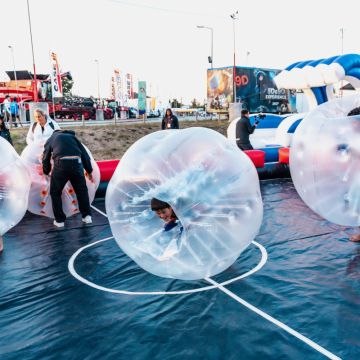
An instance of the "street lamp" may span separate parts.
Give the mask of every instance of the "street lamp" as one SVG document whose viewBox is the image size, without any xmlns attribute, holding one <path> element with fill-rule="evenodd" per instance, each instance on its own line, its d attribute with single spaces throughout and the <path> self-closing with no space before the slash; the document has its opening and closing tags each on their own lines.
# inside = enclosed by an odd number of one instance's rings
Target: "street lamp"
<svg viewBox="0 0 360 360">
<path fill-rule="evenodd" d="M 96 59 L 94 60 L 97 65 L 97 83 L 98 91 L 99 107 L 101 102 L 100 98 L 101 100 L 100 93 L 100 69 L 99 60 Z"/>
<path fill-rule="evenodd" d="M 201 25 L 197 25 L 197 28 L 202 29 L 207 29 L 211 31 L 211 56 L 209 60 L 209 63 L 211 63 L 211 68 L 213 68 L 213 28 L 211 27 L 209 27 Z"/>
<path fill-rule="evenodd" d="M 341 55 L 343 55 L 344 51 L 344 30 L 345 30 L 344 28 L 340 28 L 340 32 L 341 44 Z"/>
<path fill-rule="evenodd" d="M 247 51 L 246 54 L 246 66 L 248 66 L 248 60 L 250 53 L 250 51 Z"/>
<path fill-rule="evenodd" d="M 30 9 L 29 4 L 29 0 L 27 0 L 27 6 L 28 14 L 29 26 L 31 45 L 33 62 L 34 80 L 34 101 L 36 102 L 38 101 L 37 84 L 37 80 L 35 62 L 34 51 L 33 44 L 32 31 L 31 24 Z"/>
<path fill-rule="evenodd" d="M 16 71 L 15 62 L 14 54 L 14 50 L 12 46 L 10 45 L 7 47 L 10 49 L 12 57 L 13 66 L 14 80 L 15 78 L 16 90 L 17 96 L 19 95 L 18 86 Z"/>
<path fill-rule="evenodd" d="M 237 10 L 236 12 L 230 15 L 230 16 L 233 21 L 233 62 L 233 102 L 236 102 L 236 85 L 235 81 L 236 73 L 236 51 L 235 32 L 235 20 L 239 20 L 238 19 L 239 14 Z"/>
</svg>

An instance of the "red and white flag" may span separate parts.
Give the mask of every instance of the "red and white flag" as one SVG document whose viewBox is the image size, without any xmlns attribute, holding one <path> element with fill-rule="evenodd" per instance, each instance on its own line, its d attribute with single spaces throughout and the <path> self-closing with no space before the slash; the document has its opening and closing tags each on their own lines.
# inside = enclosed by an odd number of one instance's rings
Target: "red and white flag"
<svg viewBox="0 0 360 360">
<path fill-rule="evenodd" d="M 61 77 L 58 64 L 57 55 L 53 52 L 51 52 L 51 75 L 52 93 L 52 97 L 55 98 L 63 97 Z"/>
</svg>

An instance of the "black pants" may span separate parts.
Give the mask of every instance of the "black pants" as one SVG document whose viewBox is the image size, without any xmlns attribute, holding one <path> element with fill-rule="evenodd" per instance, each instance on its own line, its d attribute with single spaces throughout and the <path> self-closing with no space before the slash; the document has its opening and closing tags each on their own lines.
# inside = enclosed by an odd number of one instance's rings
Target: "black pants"
<svg viewBox="0 0 360 360">
<path fill-rule="evenodd" d="M 245 150 L 253 150 L 253 148 L 251 144 L 249 143 L 241 143 L 237 141 L 237 144 L 240 149 L 244 151 Z"/>
<path fill-rule="evenodd" d="M 79 159 L 54 160 L 54 164 L 50 186 L 50 192 L 55 220 L 58 222 L 65 222 L 66 216 L 63 211 L 61 195 L 65 185 L 70 180 L 76 194 L 79 206 L 79 209 L 83 217 L 91 215 L 91 211 L 88 193 L 88 189 L 87 189 L 83 166 Z"/>
</svg>

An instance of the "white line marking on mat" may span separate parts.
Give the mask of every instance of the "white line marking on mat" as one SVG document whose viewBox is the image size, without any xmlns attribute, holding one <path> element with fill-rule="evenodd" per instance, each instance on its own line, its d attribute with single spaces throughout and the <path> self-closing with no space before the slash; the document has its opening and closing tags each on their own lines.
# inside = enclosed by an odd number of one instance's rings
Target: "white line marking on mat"
<svg viewBox="0 0 360 360">
<path fill-rule="evenodd" d="M 213 285 L 211 286 L 188 290 L 164 292 L 159 291 L 151 292 L 131 292 L 124 290 L 111 289 L 97 285 L 80 276 L 76 271 L 74 267 L 74 263 L 77 256 L 85 249 L 98 243 L 113 239 L 113 237 L 109 237 L 84 246 L 76 251 L 69 260 L 68 267 L 71 274 L 77 279 L 87 285 L 103 291 L 121 294 L 136 295 L 162 295 L 187 294 L 214 289 L 216 288 L 222 291 L 233 299 L 270 322 L 286 331 L 330 359 L 336 360 L 340 360 L 342 359 L 332 353 L 290 327 L 261 310 L 257 308 L 224 287 L 224 286 L 253 274 L 262 268 L 267 261 L 268 257 L 266 249 L 260 244 L 255 241 L 251 242 L 260 249 L 262 256 L 261 260 L 257 266 L 251 270 L 235 278 L 226 281 L 222 283 L 218 283 L 209 277 L 204 279 Z M 108 216 L 103 212 L 91 204 L 92 208 L 107 218 Z"/>
<path fill-rule="evenodd" d="M 305 343 L 317 351 L 321 353 L 330 359 L 337 360 L 342 360 L 340 358 L 319 345 L 303 335 L 291 328 L 285 324 L 274 318 L 263 311 L 257 308 L 227 289 L 221 284 L 217 283 L 217 282 L 210 278 L 206 278 L 207 281 L 215 286 L 233 299 L 257 314 L 281 328 Z"/>
<path fill-rule="evenodd" d="M 218 288 L 218 285 L 214 285 L 187 290 L 171 291 L 154 291 L 150 292 L 121 290 L 104 287 L 100 285 L 94 283 L 88 280 L 80 275 L 76 272 L 74 264 L 77 257 L 82 251 L 95 245 L 109 240 L 113 239 L 113 237 L 108 237 L 89 244 L 79 249 L 73 254 L 69 260 L 68 264 L 68 268 L 71 275 L 84 284 L 94 288 L 101 291 L 113 293 L 117 294 L 136 295 L 173 295 L 188 294 L 211 290 Z M 261 259 L 259 263 L 252 269 L 247 272 L 240 275 L 236 277 L 219 284 L 223 286 L 245 278 L 253 274 L 261 269 L 265 264 L 267 260 L 268 256 L 265 248 L 260 244 L 254 241 L 252 243 L 260 249 L 261 253 Z"/>
<path fill-rule="evenodd" d="M 90 206 L 96 211 L 102 215 L 107 218 L 108 217 L 106 213 L 103 212 L 99 209 L 92 205 Z"/>
</svg>

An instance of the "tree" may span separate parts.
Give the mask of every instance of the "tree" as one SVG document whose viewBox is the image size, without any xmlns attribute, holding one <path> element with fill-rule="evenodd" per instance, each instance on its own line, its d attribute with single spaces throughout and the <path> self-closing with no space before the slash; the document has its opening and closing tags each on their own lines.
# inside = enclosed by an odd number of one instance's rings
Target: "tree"
<svg viewBox="0 0 360 360">
<path fill-rule="evenodd" d="M 194 98 L 191 103 L 191 108 L 196 108 L 200 107 L 200 103 Z"/>
<path fill-rule="evenodd" d="M 174 108 L 180 108 L 182 105 L 181 101 L 180 103 L 176 98 L 172 100 L 171 103 L 171 107 Z"/>
<path fill-rule="evenodd" d="M 67 95 L 72 95 L 72 92 L 71 92 L 74 82 L 74 81 L 67 78 L 67 77 L 63 77 L 65 78 L 62 78 L 62 87 L 64 96 Z"/>
</svg>

